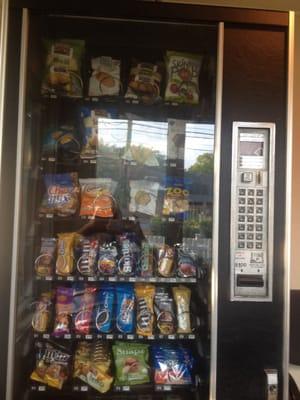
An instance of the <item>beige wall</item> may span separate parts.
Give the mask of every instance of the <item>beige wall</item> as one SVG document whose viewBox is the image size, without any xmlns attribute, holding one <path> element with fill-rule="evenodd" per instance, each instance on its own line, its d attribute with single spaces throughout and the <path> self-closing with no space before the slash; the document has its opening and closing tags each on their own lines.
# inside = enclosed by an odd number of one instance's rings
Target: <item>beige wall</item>
<svg viewBox="0 0 300 400">
<path fill-rule="evenodd" d="M 294 126 L 293 137 L 293 168 L 292 191 L 292 257 L 291 280 L 291 289 L 300 289 L 300 202 L 300 151 L 298 155 L 298 149 L 300 149 L 300 117 L 299 113 L 300 107 L 300 73 L 297 71 L 300 71 L 300 0 L 169 0 L 165 2 L 204 4 L 209 5 L 232 6 L 238 7 L 253 8 L 276 10 L 292 10 L 296 11 L 295 26 L 295 61 L 294 68 L 295 72 L 294 83 L 294 115 L 293 122 Z"/>
</svg>

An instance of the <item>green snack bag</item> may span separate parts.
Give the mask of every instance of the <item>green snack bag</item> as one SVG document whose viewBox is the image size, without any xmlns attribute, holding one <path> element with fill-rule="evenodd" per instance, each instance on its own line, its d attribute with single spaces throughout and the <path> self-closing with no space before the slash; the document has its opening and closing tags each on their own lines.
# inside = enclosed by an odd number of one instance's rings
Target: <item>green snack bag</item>
<svg viewBox="0 0 300 400">
<path fill-rule="evenodd" d="M 59 39 L 57 40 L 45 40 L 44 43 L 47 55 L 46 54 L 45 69 L 42 84 L 42 95 L 53 95 L 71 97 L 83 97 L 83 83 L 81 73 L 82 60 L 84 51 L 85 42 L 81 40 L 63 39 Z"/>
<path fill-rule="evenodd" d="M 148 345 L 139 343 L 116 342 L 113 346 L 113 351 L 116 373 L 115 386 L 130 386 L 142 384 L 150 382 L 148 360 L 149 356 L 148 349 Z"/>
</svg>

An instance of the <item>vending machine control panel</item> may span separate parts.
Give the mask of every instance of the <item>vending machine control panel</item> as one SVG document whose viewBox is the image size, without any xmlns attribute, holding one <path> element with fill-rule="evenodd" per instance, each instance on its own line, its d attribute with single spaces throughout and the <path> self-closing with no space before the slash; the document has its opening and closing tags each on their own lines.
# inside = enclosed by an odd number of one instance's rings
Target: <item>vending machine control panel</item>
<svg viewBox="0 0 300 400">
<path fill-rule="evenodd" d="M 233 122 L 232 155 L 231 213 L 231 301 L 272 301 L 273 265 L 273 234 L 274 200 L 274 167 L 275 145 L 275 124 L 269 123 Z"/>
</svg>

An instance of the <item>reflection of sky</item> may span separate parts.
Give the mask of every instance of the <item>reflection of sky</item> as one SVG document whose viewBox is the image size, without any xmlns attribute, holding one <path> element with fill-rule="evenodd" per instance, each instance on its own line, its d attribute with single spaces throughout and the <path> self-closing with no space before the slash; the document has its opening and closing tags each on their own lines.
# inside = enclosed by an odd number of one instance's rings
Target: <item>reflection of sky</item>
<svg viewBox="0 0 300 400">
<path fill-rule="evenodd" d="M 101 138 L 101 142 L 105 145 L 114 146 L 118 148 L 124 148 L 126 145 L 129 125 L 131 125 L 131 144 L 137 146 L 141 145 L 150 148 L 166 157 L 167 153 L 167 146 L 168 122 L 161 122 L 134 120 L 123 120 L 103 118 L 99 118 L 98 123 L 99 133 Z M 214 125 L 210 124 L 190 123 L 186 123 L 185 136 L 185 160 L 184 164 L 186 169 L 195 163 L 198 156 L 205 153 L 213 153 L 214 139 Z"/>
</svg>

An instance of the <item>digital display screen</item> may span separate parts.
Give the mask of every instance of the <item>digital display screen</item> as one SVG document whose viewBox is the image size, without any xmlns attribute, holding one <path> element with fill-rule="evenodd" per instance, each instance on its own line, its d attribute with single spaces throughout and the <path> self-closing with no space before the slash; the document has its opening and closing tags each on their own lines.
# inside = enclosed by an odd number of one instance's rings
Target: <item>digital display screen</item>
<svg viewBox="0 0 300 400">
<path fill-rule="evenodd" d="M 243 156 L 255 156 L 262 157 L 264 154 L 264 142 L 262 141 L 254 142 L 256 141 L 241 141 L 240 144 L 240 155 Z"/>
</svg>

